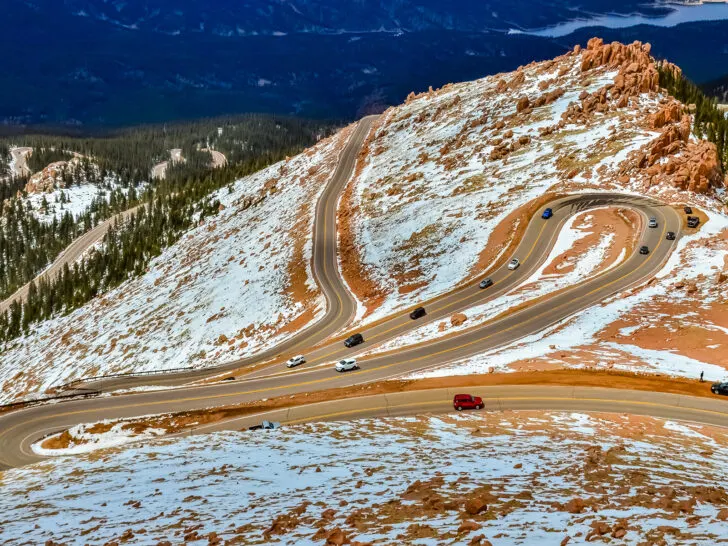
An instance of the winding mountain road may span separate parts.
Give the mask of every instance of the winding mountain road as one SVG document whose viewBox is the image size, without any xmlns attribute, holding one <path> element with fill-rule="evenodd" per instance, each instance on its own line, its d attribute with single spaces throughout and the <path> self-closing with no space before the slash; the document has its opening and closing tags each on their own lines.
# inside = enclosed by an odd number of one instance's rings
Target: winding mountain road
<svg viewBox="0 0 728 546">
<path fill-rule="evenodd" d="M 101 241 L 108 231 L 116 222 L 125 220 L 137 210 L 142 204 L 117 214 L 99 224 L 87 232 L 77 238 L 60 254 L 56 258 L 50 266 L 32 280 L 36 285 L 43 279 L 51 281 L 60 273 L 65 265 L 72 266 L 81 256 L 85 252 L 89 250 L 92 246 Z M 30 282 L 22 286 L 6 299 L 0 302 L 0 313 L 4 312 L 16 300 L 22 302 L 27 298 Z"/>
<path fill-rule="evenodd" d="M 351 175 L 360 146 L 368 133 L 373 118 L 362 119 L 341 155 L 337 169 L 317 204 L 314 228 L 313 273 L 327 300 L 327 312 L 323 319 L 277 347 L 251 358 L 212 368 L 152 377 L 106 379 L 102 387 L 107 390 L 145 385 L 179 385 L 273 358 L 275 363 L 258 366 L 238 380 L 72 401 L 54 405 L 42 405 L 0 415 L 0 468 L 27 464 L 41 459 L 27 447 L 44 436 L 84 422 L 190 410 L 253 401 L 272 396 L 288 395 L 382 380 L 477 354 L 538 332 L 618 292 L 648 280 L 658 272 L 678 242 L 665 239 L 667 230 L 681 235 L 681 217 L 669 205 L 637 196 L 605 193 L 579 194 L 558 198 L 548 204 L 555 213 L 549 221 L 533 216 L 514 254 L 522 263 L 514 272 L 503 266 L 488 273 L 495 285 L 483 291 L 476 286 L 479 279 L 431 302 L 424 302 L 429 313 L 423 320 L 411 321 L 405 312 L 361 331 L 367 341 L 353 349 L 346 349 L 339 338 L 327 339 L 350 321 L 356 306 L 338 272 L 336 250 L 336 210 L 339 193 Z M 641 241 L 651 249 L 648 256 L 633 252 L 618 266 L 514 311 L 459 333 L 394 351 L 360 358 L 361 370 L 344 374 L 335 373 L 332 362 L 346 356 L 353 356 L 371 350 L 373 346 L 430 321 L 441 320 L 462 309 L 488 301 L 521 284 L 544 262 L 566 220 L 579 212 L 605 206 L 631 208 L 643 216 Z M 648 403 L 657 393 L 640 392 L 628 395 L 634 398 L 617 406 L 588 397 L 578 402 L 556 404 L 553 399 L 560 396 L 543 397 L 527 391 L 522 402 L 535 408 L 597 410 L 608 407 L 626 411 L 657 407 Z M 710 413 L 699 413 L 673 404 L 670 417 L 701 421 L 701 415 L 726 415 L 728 405 L 711 401 Z M 279 364 L 294 352 L 305 353 L 308 363 L 290 371 Z M 366 415 L 371 408 L 361 404 L 362 398 L 349 400 L 352 415 Z M 658 218 L 658 228 L 647 228 L 647 216 Z M 344 416 L 347 408 L 318 413 Z M 629 391 L 610 390 L 610 395 L 624 398 Z M 447 409 L 441 399 L 429 409 Z M 430 407 L 413 402 L 408 411 Z M 90 383 L 83 386 L 94 388 L 101 385 Z M 283 421 L 297 421 L 289 415 Z"/>
</svg>

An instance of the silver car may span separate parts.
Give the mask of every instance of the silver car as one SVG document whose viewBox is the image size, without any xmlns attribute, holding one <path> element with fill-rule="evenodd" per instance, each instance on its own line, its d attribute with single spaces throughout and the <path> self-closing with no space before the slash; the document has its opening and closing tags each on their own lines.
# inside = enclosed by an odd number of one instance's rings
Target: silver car
<svg viewBox="0 0 728 546">
<path fill-rule="evenodd" d="M 514 258 L 509 262 L 508 267 L 509 270 L 514 270 L 518 268 L 520 264 L 519 260 L 515 258 Z"/>
<path fill-rule="evenodd" d="M 287 361 L 286 365 L 288 368 L 292 368 L 305 363 L 306 361 L 304 356 L 302 355 L 297 355 Z"/>
<path fill-rule="evenodd" d="M 337 372 L 342 372 L 354 370 L 359 369 L 356 359 L 350 358 L 346 358 L 348 359 L 343 359 L 336 363 L 335 368 Z"/>
<path fill-rule="evenodd" d="M 656 228 L 658 227 L 658 223 L 656 217 L 650 217 L 649 220 L 648 226 L 651 228 Z"/>
</svg>

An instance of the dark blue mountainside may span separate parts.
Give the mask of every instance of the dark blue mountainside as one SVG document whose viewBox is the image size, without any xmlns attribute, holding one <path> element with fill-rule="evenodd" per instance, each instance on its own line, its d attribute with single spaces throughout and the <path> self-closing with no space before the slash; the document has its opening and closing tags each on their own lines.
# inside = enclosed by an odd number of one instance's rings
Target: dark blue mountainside
<svg viewBox="0 0 728 546">
<path fill-rule="evenodd" d="M 0 72 L 0 121 L 6 124 L 55 123 L 94 125 L 124 125 L 249 111 L 287 113 L 329 118 L 351 118 L 402 101 L 408 92 L 512 69 L 521 64 L 552 57 L 596 34 L 608 39 L 651 41 L 654 53 L 677 62 L 697 81 L 712 80 L 724 75 L 728 53 L 727 22 L 694 23 L 672 28 L 642 26 L 619 30 L 590 28 L 556 39 L 513 33 L 606 14 L 664 16 L 672 6 L 649 6 L 643 1 L 571 0 L 520 0 L 501 2 L 422 0 L 250 0 L 246 1 L 160 0 L 103 1 L 99 0 L 9 0 L 0 23 L 0 46 L 3 52 L 3 68 Z"/>
</svg>

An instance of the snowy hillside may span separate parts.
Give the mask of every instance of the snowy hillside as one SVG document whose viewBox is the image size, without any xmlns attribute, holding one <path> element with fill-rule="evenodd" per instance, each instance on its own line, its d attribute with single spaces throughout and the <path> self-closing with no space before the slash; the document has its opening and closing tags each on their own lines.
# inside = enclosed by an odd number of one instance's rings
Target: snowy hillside
<svg viewBox="0 0 728 546">
<path fill-rule="evenodd" d="M 52 460 L 0 474 L 0 532 L 4 544 L 108 543 L 147 544 L 207 543 L 315 545 L 332 544 L 524 544 L 580 544 L 586 542 L 629 544 L 713 544 L 724 538 L 728 511 L 728 493 L 724 486 L 724 470 L 728 461 L 728 434 L 722 429 L 627 415 L 544 412 L 509 412 L 380 419 L 288 427 L 272 431 L 215 434 L 163 440 L 136 447 Z"/>
<path fill-rule="evenodd" d="M 348 128 L 304 153 L 241 180 L 217 194 L 223 208 L 216 217 L 209 218 L 154 260 L 144 276 L 126 283 L 68 315 L 44 322 L 28 335 L 13 342 L 3 354 L 0 363 L 0 402 L 25 394 L 38 392 L 71 379 L 111 373 L 215 364 L 243 357 L 288 337 L 324 313 L 324 300 L 313 280 L 310 268 L 313 213 L 317 199 L 336 164 L 338 156 L 350 133 Z"/>
<path fill-rule="evenodd" d="M 98 165 L 77 155 L 67 161 L 59 161 L 51 163 L 41 170 L 31 175 L 24 189 L 24 201 L 36 217 L 42 222 L 51 223 L 54 219 L 59 220 L 68 212 L 74 220 L 87 212 L 95 202 L 109 202 L 112 193 L 117 192 L 128 196 L 129 188 L 122 187 L 114 174 L 108 174 L 102 178 Z M 31 150 L 29 147 L 20 150 Z"/>
<path fill-rule="evenodd" d="M 529 217 L 546 197 L 573 191 L 614 190 L 651 195 L 678 202 L 696 198 L 695 192 L 710 196 L 722 183 L 713 146 L 688 139 L 690 119 L 679 105 L 659 93 L 657 72 L 647 44 L 604 44 L 594 38 L 585 51 L 579 48 L 555 60 L 529 65 L 509 74 L 501 74 L 409 97 L 406 104 L 386 111 L 358 166 L 359 175 L 346 194 L 341 212 L 344 275 L 361 302 L 360 316 L 370 321 L 444 293 L 505 257 L 504 250 L 516 239 Z M 713 209 L 719 203 L 706 197 Z"/>
</svg>

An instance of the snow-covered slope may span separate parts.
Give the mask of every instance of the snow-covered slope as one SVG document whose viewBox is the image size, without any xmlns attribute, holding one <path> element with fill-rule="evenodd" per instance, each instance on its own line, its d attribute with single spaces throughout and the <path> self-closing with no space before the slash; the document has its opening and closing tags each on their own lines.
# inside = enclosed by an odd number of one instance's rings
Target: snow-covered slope
<svg viewBox="0 0 728 546">
<path fill-rule="evenodd" d="M 84 160 L 81 156 L 76 155 L 68 161 L 60 161 L 52 163 L 30 177 L 24 189 L 27 196 L 23 200 L 38 219 L 43 222 L 50 223 L 55 219 L 59 220 L 68 212 L 74 220 L 81 216 L 96 202 L 108 202 L 113 192 L 120 192 L 127 195 L 130 189 L 120 186 L 117 175 L 109 174 L 102 178 L 99 167 L 91 161 Z"/>
<path fill-rule="evenodd" d="M 509 74 L 501 74 L 409 97 L 406 104 L 386 111 L 358 164 L 358 175 L 342 201 L 342 270 L 361 303 L 359 318 L 372 321 L 446 292 L 496 262 L 545 196 L 588 189 L 626 191 L 677 200 L 693 196 L 693 192 L 710 193 L 722 182 L 712 145 L 688 141 L 690 117 L 659 91 L 657 71 L 647 45 L 603 44 L 595 38 L 586 50 L 577 49 L 552 61 L 534 63 Z"/>
<path fill-rule="evenodd" d="M 351 129 L 346 129 L 300 155 L 252 175 L 219 192 L 222 209 L 216 217 L 209 218 L 154 260 L 144 276 L 126 283 L 68 315 L 44 322 L 28 335 L 11 343 L 0 360 L 0 400 L 8 400 L 25 393 L 38 392 L 71 379 L 110 373 L 217 364 L 247 355 L 290 336 L 324 313 L 325 302 L 314 281 L 310 267 L 313 214 L 318 197 L 335 166 Z"/>
<path fill-rule="evenodd" d="M 513 412 L 395 418 L 299 426 L 263 432 L 226 433 L 161 440 L 137 448 L 108 450 L 70 459 L 60 458 L 0 474 L 0 532 L 4 544 L 106 543 L 149 544 L 168 543 L 325 545 L 350 543 L 403 544 L 580 544 L 585 542 L 630 544 L 713 544 L 725 536 L 728 502 L 723 471 L 728 463 L 728 436 L 723 429 L 624 415 L 541 412 Z"/>
</svg>

